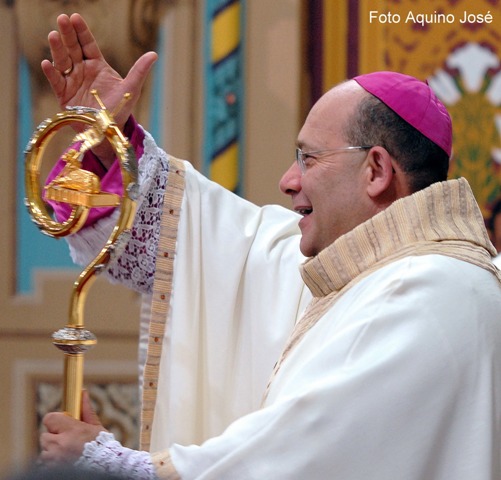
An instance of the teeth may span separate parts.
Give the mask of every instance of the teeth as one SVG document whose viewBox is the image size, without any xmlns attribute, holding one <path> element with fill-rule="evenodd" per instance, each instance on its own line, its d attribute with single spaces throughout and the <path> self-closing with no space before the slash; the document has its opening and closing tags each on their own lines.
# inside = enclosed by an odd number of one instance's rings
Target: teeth
<svg viewBox="0 0 501 480">
<path fill-rule="evenodd" d="M 307 215 L 311 213 L 312 209 L 309 209 L 305 208 L 303 209 L 296 209 L 296 212 L 300 214 L 301 215 Z"/>
</svg>

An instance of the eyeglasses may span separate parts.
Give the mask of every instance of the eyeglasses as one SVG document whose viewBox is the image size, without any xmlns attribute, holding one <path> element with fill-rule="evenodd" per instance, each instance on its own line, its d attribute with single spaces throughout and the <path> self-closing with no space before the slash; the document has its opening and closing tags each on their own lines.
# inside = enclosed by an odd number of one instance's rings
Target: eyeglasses
<svg viewBox="0 0 501 480">
<path fill-rule="evenodd" d="M 325 154 L 329 153 L 331 155 L 337 153 L 354 151 L 367 150 L 373 147 L 371 146 L 349 146 L 335 149 L 327 150 L 322 150 L 307 152 L 303 152 L 300 148 L 296 148 L 295 153 L 296 160 L 303 174 L 307 171 L 307 159 L 310 158 L 316 160 L 321 154 Z"/>
</svg>

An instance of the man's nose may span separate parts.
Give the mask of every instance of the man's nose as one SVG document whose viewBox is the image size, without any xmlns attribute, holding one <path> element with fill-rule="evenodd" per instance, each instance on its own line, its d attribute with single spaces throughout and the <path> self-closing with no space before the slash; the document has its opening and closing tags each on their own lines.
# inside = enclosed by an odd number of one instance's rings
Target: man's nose
<svg viewBox="0 0 501 480">
<path fill-rule="evenodd" d="M 279 187 L 282 193 L 288 195 L 292 195 L 298 193 L 301 189 L 301 181 L 302 173 L 298 164 L 294 162 L 283 175 L 279 183 Z"/>
</svg>

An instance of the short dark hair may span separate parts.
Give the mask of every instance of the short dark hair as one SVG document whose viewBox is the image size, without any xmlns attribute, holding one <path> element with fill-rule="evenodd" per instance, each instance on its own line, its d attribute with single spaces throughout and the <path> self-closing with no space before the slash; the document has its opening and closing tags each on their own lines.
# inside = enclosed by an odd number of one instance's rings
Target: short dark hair
<svg viewBox="0 0 501 480">
<path fill-rule="evenodd" d="M 418 131 L 372 94 L 367 93 L 361 100 L 357 109 L 345 133 L 348 141 L 353 145 L 378 145 L 384 147 L 396 161 L 408 177 L 408 184 L 413 192 L 423 189 L 436 182 L 446 180 L 449 166 L 449 157 L 445 151 Z"/>
</svg>

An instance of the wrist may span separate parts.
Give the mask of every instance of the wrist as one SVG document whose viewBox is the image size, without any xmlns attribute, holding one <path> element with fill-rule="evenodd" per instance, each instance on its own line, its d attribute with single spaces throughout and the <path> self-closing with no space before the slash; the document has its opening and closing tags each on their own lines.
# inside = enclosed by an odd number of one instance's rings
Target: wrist
<svg viewBox="0 0 501 480">
<path fill-rule="evenodd" d="M 134 117 L 131 114 L 121 130 L 128 140 L 134 150 L 137 160 L 142 156 L 143 152 L 144 131 L 139 126 Z M 108 142 L 103 142 L 92 150 L 93 154 L 99 161 L 106 171 L 109 170 L 117 158 L 116 153 Z"/>
</svg>

